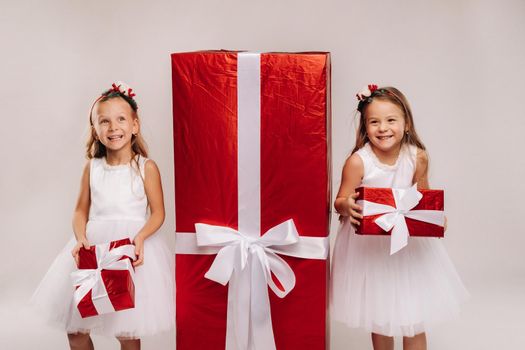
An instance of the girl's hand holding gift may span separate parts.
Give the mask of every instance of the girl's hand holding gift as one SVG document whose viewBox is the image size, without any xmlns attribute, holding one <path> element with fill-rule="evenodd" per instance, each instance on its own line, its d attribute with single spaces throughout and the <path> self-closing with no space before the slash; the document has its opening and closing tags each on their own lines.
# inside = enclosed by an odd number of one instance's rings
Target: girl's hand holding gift
<svg viewBox="0 0 525 350">
<path fill-rule="evenodd" d="M 342 211 L 341 216 L 349 216 L 349 219 L 352 225 L 358 226 L 360 225 L 360 221 L 363 217 L 361 213 L 362 209 L 359 205 L 356 204 L 356 199 L 359 194 L 356 192 L 347 197 L 342 203 Z"/>
<path fill-rule="evenodd" d="M 78 240 L 75 246 L 71 252 L 71 253 L 74 258 L 77 265 L 78 265 L 79 261 L 79 252 L 81 248 L 90 249 L 90 245 L 88 241 L 87 242 L 87 238 L 84 237 L 79 239 Z"/>
<path fill-rule="evenodd" d="M 142 265 L 144 262 L 144 239 L 141 235 L 137 234 L 133 240 L 133 244 L 135 245 L 135 251 L 136 259 L 133 263 L 133 266 L 136 267 Z"/>
<path fill-rule="evenodd" d="M 360 185 L 363 174 L 363 166 L 362 161 L 357 154 L 352 154 L 347 160 L 343 168 L 341 183 L 334 205 L 338 213 L 343 217 L 348 216 L 351 224 L 355 227 L 360 225 L 360 221 L 363 217 L 361 214 L 362 208 L 356 204 L 356 200 L 359 194 L 354 190 Z"/>
</svg>

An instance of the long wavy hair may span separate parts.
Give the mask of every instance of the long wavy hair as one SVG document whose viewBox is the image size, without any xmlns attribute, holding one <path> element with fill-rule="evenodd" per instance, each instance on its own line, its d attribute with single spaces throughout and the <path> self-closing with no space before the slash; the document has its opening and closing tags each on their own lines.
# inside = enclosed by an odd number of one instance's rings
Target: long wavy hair
<svg viewBox="0 0 525 350">
<path fill-rule="evenodd" d="M 105 102 L 115 98 L 121 98 L 127 102 L 132 109 L 133 118 L 135 118 L 140 124 L 140 120 L 137 112 L 138 108 L 137 104 L 135 100 L 120 92 L 111 89 L 106 91 L 94 102 L 89 115 L 90 131 L 86 145 L 86 158 L 88 159 L 105 157 L 107 153 L 106 147 L 97 139 L 92 118 L 92 112 L 96 104 Z M 131 145 L 132 151 L 132 159 L 136 164 L 138 169 L 138 156 L 148 157 L 148 153 L 147 146 L 145 141 L 140 133 L 140 126 L 137 134 L 132 135 Z"/>
<path fill-rule="evenodd" d="M 427 150 L 416 132 L 412 112 L 409 104 L 403 93 L 394 87 L 380 87 L 373 92 L 370 96 L 360 101 L 357 108 L 357 112 L 359 113 L 359 120 L 356 135 L 356 143 L 354 149 L 352 150 L 352 154 L 364 146 L 369 140 L 366 131 L 366 114 L 367 108 L 373 100 L 386 101 L 393 103 L 403 111 L 406 127 L 406 131 L 402 140 L 402 144 L 412 144 L 423 150 Z"/>
</svg>

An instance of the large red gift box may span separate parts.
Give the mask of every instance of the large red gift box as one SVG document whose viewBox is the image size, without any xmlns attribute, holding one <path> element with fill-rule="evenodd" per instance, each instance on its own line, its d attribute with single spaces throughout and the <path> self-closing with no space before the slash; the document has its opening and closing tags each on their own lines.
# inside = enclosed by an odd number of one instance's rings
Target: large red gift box
<svg viewBox="0 0 525 350">
<path fill-rule="evenodd" d="M 129 239 L 125 238 L 105 244 L 93 245 L 88 249 L 80 248 L 79 253 L 78 270 L 72 273 L 73 283 L 76 288 L 74 299 L 81 316 L 84 318 L 127 309 L 134 308 L 135 289 L 133 279 L 134 273 L 132 262 L 134 256 L 134 247 Z"/>
<path fill-rule="evenodd" d="M 422 195 L 417 205 L 409 209 L 410 212 L 424 214 L 418 219 L 409 215 L 405 215 L 406 224 L 410 236 L 429 237 L 444 237 L 444 226 L 430 222 L 435 220 L 425 221 L 424 215 L 432 214 L 439 214 L 444 211 L 444 190 L 420 189 L 418 191 Z M 356 189 L 359 194 L 356 200 L 360 205 L 364 202 L 381 204 L 395 208 L 399 207 L 399 203 L 397 203 L 394 194 L 395 189 L 384 188 L 360 187 Z M 375 221 L 386 213 L 374 214 L 370 215 L 367 211 L 367 204 L 363 205 L 363 218 L 356 230 L 356 234 L 369 235 L 390 235 L 392 230 L 384 231 Z"/>
<path fill-rule="evenodd" d="M 175 156 L 176 246 L 177 349 L 232 349 L 236 348 L 293 349 L 327 349 L 327 295 L 328 263 L 326 256 L 329 229 L 330 183 L 329 145 L 330 133 L 330 62 L 328 53 L 243 53 L 227 51 L 205 51 L 172 54 L 174 152 Z M 311 243 L 318 249 L 322 244 L 324 253 L 309 255 L 302 247 Z M 299 243 L 285 246 L 275 242 L 284 239 Z M 255 275 L 264 278 L 262 288 L 259 281 Z M 224 259 L 230 253 L 233 260 Z"/>
</svg>

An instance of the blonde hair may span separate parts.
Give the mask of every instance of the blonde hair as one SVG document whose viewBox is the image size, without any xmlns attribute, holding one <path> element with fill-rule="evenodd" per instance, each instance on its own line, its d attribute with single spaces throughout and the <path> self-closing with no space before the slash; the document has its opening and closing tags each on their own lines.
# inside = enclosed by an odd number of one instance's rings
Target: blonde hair
<svg viewBox="0 0 525 350">
<path fill-rule="evenodd" d="M 129 104 L 132 110 L 132 115 L 140 124 L 140 120 L 137 112 L 138 108 L 136 103 L 133 98 L 131 98 L 119 92 L 112 90 L 108 90 L 101 95 L 94 103 L 89 114 L 90 131 L 86 145 L 86 158 L 88 159 L 105 157 L 107 153 L 106 147 L 96 138 L 92 118 L 92 112 L 96 104 L 105 102 L 114 98 L 121 98 Z M 148 153 L 147 146 L 145 141 L 140 133 L 140 127 L 137 134 L 133 134 L 131 142 L 132 153 L 132 157 L 131 159 L 135 161 L 138 168 L 138 159 L 137 155 L 147 157 Z"/>
<path fill-rule="evenodd" d="M 359 121 L 356 136 L 356 143 L 354 149 L 352 150 L 352 154 L 361 148 L 369 141 L 366 131 L 366 109 L 373 100 L 387 101 L 392 103 L 399 107 L 403 112 L 405 122 L 407 129 L 402 140 L 402 144 L 412 144 L 423 150 L 427 150 L 417 134 L 415 127 L 411 109 L 405 96 L 396 87 L 381 87 L 376 90 L 368 97 L 360 101 L 357 108 L 359 115 Z"/>
</svg>

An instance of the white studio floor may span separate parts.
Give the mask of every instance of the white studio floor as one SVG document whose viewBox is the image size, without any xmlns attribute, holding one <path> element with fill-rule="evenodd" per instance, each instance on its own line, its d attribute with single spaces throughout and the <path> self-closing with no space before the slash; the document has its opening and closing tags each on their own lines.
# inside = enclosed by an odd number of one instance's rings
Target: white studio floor
<svg viewBox="0 0 525 350">
<path fill-rule="evenodd" d="M 471 300 L 464 305 L 462 317 L 458 320 L 437 326 L 428 332 L 428 350 L 444 350 L 469 349 L 484 350 L 517 349 L 525 348 L 525 277 L 521 271 L 520 274 L 515 273 L 501 274 L 497 276 L 481 276 L 464 280 L 471 294 Z M 3 288 L 0 292 L 0 305 L 2 329 L 0 339 L 0 349 L 12 350 L 39 349 L 68 349 L 66 335 L 46 325 L 34 315 L 32 309 L 25 304 L 31 293 L 29 289 L 17 291 Z M 369 334 L 361 330 L 350 329 L 334 321 L 331 328 L 331 350 L 354 349 L 371 349 Z M 174 331 L 144 339 L 142 348 L 158 350 L 175 348 Z M 95 348 L 99 350 L 119 349 L 117 340 L 100 337 L 94 337 Z M 396 341 L 396 349 L 401 349 L 400 340 Z"/>
</svg>

